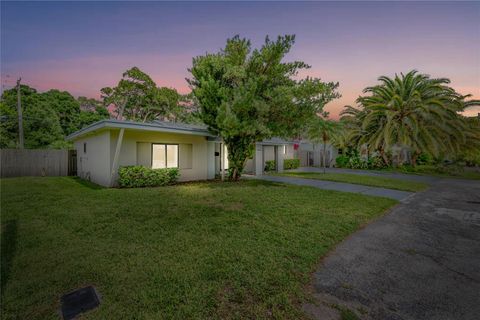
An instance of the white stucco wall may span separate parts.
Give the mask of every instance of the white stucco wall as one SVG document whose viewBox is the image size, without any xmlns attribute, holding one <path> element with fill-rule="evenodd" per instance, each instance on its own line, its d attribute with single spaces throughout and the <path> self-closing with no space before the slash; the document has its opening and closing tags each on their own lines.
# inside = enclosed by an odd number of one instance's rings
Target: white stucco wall
<svg viewBox="0 0 480 320">
<path fill-rule="evenodd" d="M 108 186 L 110 177 L 110 153 L 106 152 L 110 147 L 110 135 L 109 131 L 104 131 L 99 133 L 81 138 L 75 141 L 74 142 L 74 147 L 77 152 L 77 174 L 78 176 L 104 186 Z M 86 143 L 86 152 L 84 152 L 84 143 Z"/>
<path fill-rule="evenodd" d="M 249 174 L 255 173 L 254 172 L 254 159 L 252 158 L 253 159 L 248 159 L 245 164 L 244 171 L 242 172 Z"/>
<path fill-rule="evenodd" d="M 275 146 L 265 145 L 264 144 L 263 149 L 264 162 L 271 161 L 275 160 Z"/>
<path fill-rule="evenodd" d="M 255 146 L 255 153 L 253 161 L 254 163 L 254 174 L 257 175 L 262 175 L 264 170 L 263 150 L 263 146 L 262 145 L 257 143 Z"/>
<path fill-rule="evenodd" d="M 216 142 L 212 141 L 207 141 L 207 179 L 214 179 L 215 177 L 215 152 L 215 148 Z"/>
<path fill-rule="evenodd" d="M 301 142 L 298 152 L 298 156 L 300 160 L 301 166 L 309 166 L 308 159 L 309 152 L 313 157 L 313 166 L 322 166 L 323 158 L 323 144 L 319 143 L 314 144 L 306 142 Z M 335 163 L 335 159 L 337 155 L 337 149 L 331 145 L 327 143 L 326 150 L 326 160 L 327 166 L 333 166 Z"/>
<path fill-rule="evenodd" d="M 294 159 L 295 157 L 295 152 L 293 144 L 286 144 L 285 146 L 284 144 L 285 150 L 284 159 Z"/>
<path fill-rule="evenodd" d="M 151 158 L 151 143 L 179 144 L 179 159 L 180 181 L 201 180 L 205 180 L 209 177 L 208 172 L 208 156 L 212 162 L 214 155 L 208 155 L 208 141 L 206 137 L 195 135 L 155 132 L 126 130 L 124 136 L 119 158 L 119 166 L 138 165 L 150 166 L 146 161 Z M 113 159 L 115 151 L 119 130 L 112 130 L 110 133 L 111 144 L 110 145 L 110 157 Z M 183 148 L 182 144 L 185 145 L 191 145 L 191 154 L 184 151 L 190 148 Z M 184 157 L 191 156 L 191 168 L 185 168 L 190 166 Z"/>
</svg>

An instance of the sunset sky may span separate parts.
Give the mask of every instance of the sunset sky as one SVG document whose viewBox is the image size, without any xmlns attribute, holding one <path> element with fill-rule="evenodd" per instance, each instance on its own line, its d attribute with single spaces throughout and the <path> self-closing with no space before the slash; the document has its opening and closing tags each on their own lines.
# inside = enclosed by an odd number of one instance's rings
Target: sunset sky
<svg viewBox="0 0 480 320">
<path fill-rule="evenodd" d="M 252 40 L 254 46 L 260 46 L 267 34 L 272 38 L 285 34 L 295 34 L 297 41 L 287 60 L 303 60 L 313 67 L 303 75 L 319 77 L 326 81 L 339 81 L 342 98 L 331 103 L 327 108 L 335 118 L 343 106 L 354 102 L 364 87 L 375 84 L 378 77 L 416 69 L 435 77 L 446 77 L 451 79 L 453 87 L 464 94 L 470 93 L 480 100 L 480 2 L 227 2 L 1 2 L 1 72 L 3 89 L 12 87 L 20 75 L 25 83 L 42 91 L 54 88 L 68 91 L 77 96 L 99 97 L 101 87 L 116 85 L 125 69 L 136 66 L 151 75 L 159 86 L 173 87 L 184 93 L 189 91 L 185 79 L 194 56 L 217 51 L 224 46 L 226 39 L 237 34 Z M 470 111 L 470 115 L 480 112 L 478 108 Z"/>
</svg>

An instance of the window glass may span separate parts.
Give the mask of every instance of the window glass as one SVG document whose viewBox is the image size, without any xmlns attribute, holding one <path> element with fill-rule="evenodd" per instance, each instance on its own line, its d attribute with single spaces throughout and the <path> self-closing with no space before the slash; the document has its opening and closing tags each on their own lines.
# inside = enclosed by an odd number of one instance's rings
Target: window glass
<svg viewBox="0 0 480 320">
<path fill-rule="evenodd" d="M 160 168 L 165 168 L 166 166 L 166 161 L 165 154 L 166 150 L 165 148 L 166 146 L 162 144 L 153 144 L 152 147 L 152 167 L 153 169 Z"/>
<path fill-rule="evenodd" d="M 177 168 L 179 165 L 179 161 L 178 157 L 179 149 L 178 145 L 160 144 L 152 144 L 152 168 L 156 169 L 157 168 Z"/>
<path fill-rule="evenodd" d="M 178 167 L 178 145 L 168 145 L 166 146 L 167 150 L 167 168 L 174 168 Z"/>
</svg>

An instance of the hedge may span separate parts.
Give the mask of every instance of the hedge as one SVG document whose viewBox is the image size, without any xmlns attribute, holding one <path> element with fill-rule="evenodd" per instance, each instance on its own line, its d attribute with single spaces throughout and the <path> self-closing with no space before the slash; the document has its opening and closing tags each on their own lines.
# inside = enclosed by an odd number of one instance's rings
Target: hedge
<svg viewBox="0 0 480 320">
<path fill-rule="evenodd" d="M 119 168 L 119 178 L 118 182 L 120 187 L 125 188 L 151 187 L 160 186 L 170 185 L 176 183 L 180 175 L 178 168 L 171 168 L 153 169 L 142 166 L 126 166 Z"/>
<path fill-rule="evenodd" d="M 336 159 L 336 167 L 339 168 L 363 169 L 380 169 L 388 167 L 385 164 L 385 163 L 381 157 L 376 156 L 368 158 L 368 160 L 360 157 L 361 156 L 355 155 L 350 156 L 344 155 L 339 155 Z"/>
<path fill-rule="evenodd" d="M 300 160 L 298 159 L 284 159 L 284 170 L 293 169 L 295 169 L 299 167 L 300 165 Z M 274 160 L 270 160 L 265 162 L 265 171 L 275 171 L 276 169 L 276 161 Z"/>
<path fill-rule="evenodd" d="M 274 160 L 268 160 L 270 161 L 265 161 L 265 169 L 263 170 L 268 171 L 275 171 L 276 169 L 276 161 Z"/>
<path fill-rule="evenodd" d="M 286 170 L 291 169 L 295 169 L 300 167 L 300 160 L 298 159 L 284 159 L 284 169 Z"/>
</svg>

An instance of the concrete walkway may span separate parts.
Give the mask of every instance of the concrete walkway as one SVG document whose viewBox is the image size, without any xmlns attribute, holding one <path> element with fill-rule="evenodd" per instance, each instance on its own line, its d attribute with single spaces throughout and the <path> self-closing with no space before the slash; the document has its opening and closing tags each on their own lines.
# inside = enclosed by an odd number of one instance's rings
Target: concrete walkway
<svg viewBox="0 0 480 320">
<path fill-rule="evenodd" d="M 333 190 L 347 192 L 359 193 L 368 195 L 385 197 L 397 200 L 402 200 L 406 199 L 414 193 L 411 192 L 396 190 L 353 184 L 337 182 L 321 180 L 307 179 L 292 177 L 264 175 L 255 177 L 256 178 L 269 181 L 316 187 L 320 189 Z"/>
<path fill-rule="evenodd" d="M 477 320 L 480 314 L 480 181 L 446 179 L 439 181 L 428 190 L 414 195 L 396 207 L 384 217 L 377 220 L 350 236 L 325 258 L 315 274 L 312 285 L 317 302 L 304 305 L 304 311 L 315 319 L 341 319 L 338 310 L 330 307 L 335 304 L 356 312 L 360 319 L 400 320 L 405 319 L 445 320 L 450 319 Z"/>
<path fill-rule="evenodd" d="M 410 181 L 421 182 L 431 184 L 441 180 L 443 178 L 425 175 L 405 174 L 395 172 L 372 170 L 349 169 L 343 168 L 326 168 L 326 173 L 341 173 L 363 175 L 380 177 L 391 178 Z M 301 168 L 285 171 L 288 172 L 310 172 L 314 173 L 316 172 L 323 173 L 323 168 L 311 167 L 299 167 Z"/>
</svg>

